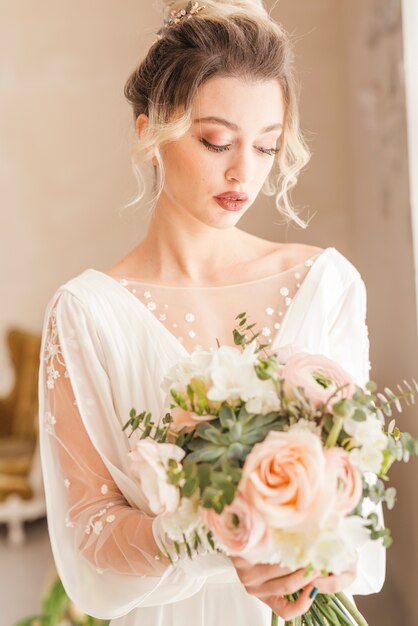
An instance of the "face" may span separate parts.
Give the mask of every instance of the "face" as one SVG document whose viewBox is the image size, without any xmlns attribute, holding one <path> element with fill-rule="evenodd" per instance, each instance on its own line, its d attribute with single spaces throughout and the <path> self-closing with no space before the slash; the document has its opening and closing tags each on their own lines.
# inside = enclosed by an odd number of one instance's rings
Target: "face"
<svg viewBox="0 0 418 626">
<path fill-rule="evenodd" d="M 252 204 L 260 191 L 272 167 L 279 148 L 285 111 L 282 91 L 278 81 L 257 82 L 246 82 L 240 79 L 225 77 L 211 79 L 203 85 L 195 99 L 192 111 L 192 126 L 182 138 L 162 146 L 161 154 L 165 169 L 165 185 L 156 207 L 166 212 L 173 211 L 176 219 L 197 220 L 215 228 L 227 228 L 235 225 Z M 231 195 L 240 193 L 241 201 Z M 216 198 L 222 194 L 225 198 Z"/>
</svg>

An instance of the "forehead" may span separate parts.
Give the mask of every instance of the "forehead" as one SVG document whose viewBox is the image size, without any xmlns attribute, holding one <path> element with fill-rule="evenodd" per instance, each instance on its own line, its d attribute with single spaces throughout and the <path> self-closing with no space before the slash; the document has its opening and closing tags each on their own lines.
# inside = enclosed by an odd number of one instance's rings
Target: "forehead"
<svg viewBox="0 0 418 626">
<path fill-rule="evenodd" d="M 199 90 L 194 101 L 192 109 L 193 119 L 208 117 L 216 117 L 228 120 L 240 128 L 246 128 L 258 131 L 277 124 L 283 124 L 285 109 L 282 88 L 277 80 L 258 82 L 229 77 L 217 77 L 206 81 Z"/>
</svg>

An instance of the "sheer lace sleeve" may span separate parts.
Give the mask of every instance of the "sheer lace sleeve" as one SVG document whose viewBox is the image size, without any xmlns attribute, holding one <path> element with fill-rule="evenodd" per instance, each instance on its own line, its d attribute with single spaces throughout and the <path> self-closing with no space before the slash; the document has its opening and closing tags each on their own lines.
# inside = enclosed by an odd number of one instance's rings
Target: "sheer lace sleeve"
<svg viewBox="0 0 418 626">
<path fill-rule="evenodd" d="M 367 294 L 365 285 L 360 275 L 356 275 L 344 290 L 338 302 L 330 314 L 329 347 L 330 352 L 329 356 L 342 365 L 352 376 L 359 385 L 364 386 L 369 380 L 370 363 L 369 358 L 369 338 L 366 318 L 367 300 Z M 356 579 L 345 591 L 351 594 L 365 595 L 378 592 L 382 588 L 385 577 L 386 551 L 380 540 L 368 542 L 360 551 L 358 566 L 358 575 Z M 367 509 L 366 514 L 372 511 L 376 512 L 383 523 L 382 507 L 367 500 L 366 505 Z M 366 477 L 371 484 L 376 481 L 376 476 L 370 473 Z"/>
<path fill-rule="evenodd" d="M 193 595 L 203 586 L 206 576 L 187 573 L 187 564 L 175 568 L 165 559 L 155 559 L 158 551 L 152 532 L 152 518 L 146 510 L 135 504 L 135 483 L 127 468 L 128 438 L 123 431 L 112 394 L 112 384 L 107 371 L 94 321 L 86 312 L 82 303 L 69 292 L 63 291 L 49 303 L 44 322 L 39 383 L 40 450 L 47 508 L 48 530 L 57 571 L 69 596 L 81 610 L 92 616 L 104 619 L 120 617 L 136 607 L 161 605 Z"/>
<path fill-rule="evenodd" d="M 45 414 L 47 431 L 53 440 L 57 455 L 57 470 L 62 476 L 62 483 L 68 502 L 68 510 L 64 521 L 67 526 L 74 528 L 74 544 L 84 558 L 100 570 L 110 569 L 115 572 L 153 576 L 160 576 L 167 566 L 155 559 L 158 552 L 151 530 L 152 519 L 140 511 L 131 507 L 123 496 L 89 438 L 80 415 L 63 355 L 57 326 L 55 305 L 50 315 L 45 354 L 47 376 L 45 393 L 48 409 Z M 97 393 L 92 384 L 90 391 L 90 402 L 93 409 L 100 412 L 100 400 L 94 397 Z M 94 355 L 89 353 L 90 371 L 101 366 L 97 362 L 93 364 Z M 79 371 L 78 375 L 86 377 L 86 372 Z"/>
</svg>

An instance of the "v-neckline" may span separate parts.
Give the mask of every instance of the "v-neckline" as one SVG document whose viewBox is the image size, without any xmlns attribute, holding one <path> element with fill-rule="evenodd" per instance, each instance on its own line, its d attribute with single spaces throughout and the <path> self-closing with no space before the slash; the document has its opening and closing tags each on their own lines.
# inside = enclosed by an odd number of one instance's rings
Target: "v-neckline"
<svg viewBox="0 0 418 626">
<path fill-rule="evenodd" d="M 87 268 L 84 273 L 91 272 L 107 279 L 118 288 L 124 291 L 129 298 L 133 298 L 141 310 L 145 311 L 155 325 L 156 329 L 161 329 L 176 346 L 183 352 L 185 357 L 190 357 L 194 351 L 189 351 L 179 340 L 161 321 L 157 319 L 153 313 L 147 308 L 143 302 L 128 289 L 120 283 L 120 279 L 111 276 L 99 270 L 92 268 Z M 318 254 L 312 266 L 302 282 L 285 313 L 282 319 L 281 325 L 272 339 L 270 346 L 277 346 L 280 337 L 287 320 L 299 298 L 299 294 L 306 289 L 306 283 L 309 283 L 312 273 L 315 273 L 315 268 L 320 264 L 320 260 L 324 258 L 326 254 L 335 249 L 334 247 L 328 247 Z"/>
</svg>

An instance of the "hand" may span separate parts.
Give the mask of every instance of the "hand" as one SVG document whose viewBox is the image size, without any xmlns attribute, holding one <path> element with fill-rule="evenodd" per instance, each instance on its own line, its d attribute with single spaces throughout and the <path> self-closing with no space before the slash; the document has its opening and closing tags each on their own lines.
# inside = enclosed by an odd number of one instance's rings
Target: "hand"
<svg viewBox="0 0 418 626">
<path fill-rule="evenodd" d="M 278 615 L 286 620 L 290 620 L 307 612 L 315 600 L 308 596 L 315 586 L 314 582 L 321 574 L 316 571 L 305 576 L 305 567 L 294 572 L 279 565 L 254 565 L 239 557 L 230 557 L 236 569 L 238 575 L 247 592 L 257 597 L 269 606 Z M 301 594 L 296 601 L 290 601 L 283 597 L 301 590 Z"/>
<path fill-rule="evenodd" d="M 315 586 L 319 593 L 336 593 L 343 590 L 355 579 L 357 572 L 357 567 L 355 563 L 349 570 L 338 575 L 321 576 L 320 572 L 314 571 L 305 577 L 305 567 L 292 572 L 292 571 L 279 565 L 254 565 L 239 557 L 230 557 L 241 581 L 248 593 L 254 595 L 264 602 L 278 615 L 286 620 L 290 620 L 307 612 L 313 603 L 315 598 L 310 598 L 309 595 Z M 287 600 L 284 596 L 290 595 L 298 591 L 302 592 L 296 601 Z"/>
<path fill-rule="evenodd" d="M 324 594 L 333 594 L 342 591 L 354 581 L 357 575 L 357 563 L 354 563 L 348 570 L 338 575 L 331 574 L 327 576 L 320 576 L 315 579 L 315 586 L 318 588 L 318 592 Z"/>
</svg>

